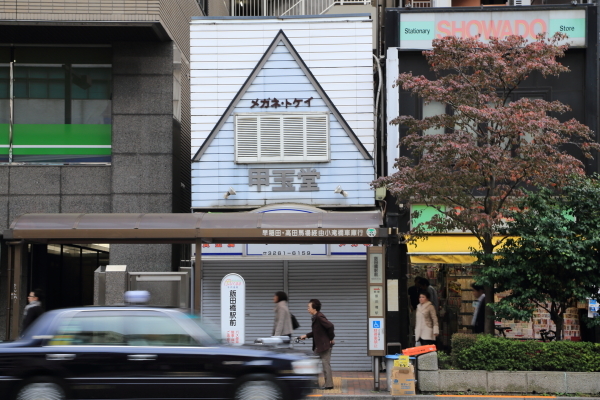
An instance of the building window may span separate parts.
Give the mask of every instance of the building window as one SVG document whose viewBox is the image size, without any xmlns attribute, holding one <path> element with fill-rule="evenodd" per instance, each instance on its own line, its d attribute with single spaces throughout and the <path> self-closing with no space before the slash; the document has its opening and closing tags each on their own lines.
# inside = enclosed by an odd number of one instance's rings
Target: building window
<svg viewBox="0 0 600 400">
<path fill-rule="evenodd" d="M 283 114 L 273 113 L 246 113 L 235 115 L 235 162 L 240 163 L 270 163 L 293 162 L 329 162 L 329 113 L 287 113 Z"/>
<path fill-rule="evenodd" d="M 60 164 L 83 163 L 107 163 L 111 161 L 112 125 L 111 121 L 112 87 L 111 48 L 99 48 L 12 47 L 8 64 L 0 64 L 0 132 L 0 162 Z"/>
</svg>

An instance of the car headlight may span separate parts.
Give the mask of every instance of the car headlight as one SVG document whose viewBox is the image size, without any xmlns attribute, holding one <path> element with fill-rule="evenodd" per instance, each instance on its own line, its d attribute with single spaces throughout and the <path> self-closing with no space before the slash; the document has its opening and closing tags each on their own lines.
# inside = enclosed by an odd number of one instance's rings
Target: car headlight
<svg viewBox="0 0 600 400">
<path fill-rule="evenodd" d="M 292 363 L 294 373 L 298 374 L 307 375 L 311 375 L 318 374 L 322 372 L 321 364 L 320 363 L 320 359 L 316 359 L 308 358 L 310 359 L 305 359 L 294 361 Z"/>
</svg>

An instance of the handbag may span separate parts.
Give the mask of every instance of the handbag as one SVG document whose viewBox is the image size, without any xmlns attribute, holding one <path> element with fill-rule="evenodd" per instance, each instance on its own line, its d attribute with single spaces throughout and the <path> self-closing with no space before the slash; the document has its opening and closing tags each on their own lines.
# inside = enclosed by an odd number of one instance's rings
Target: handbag
<svg viewBox="0 0 600 400">
<path fill-rule="evenodd" d="M 291 317 L 292 327 L 294 330 L 299 328 L 300 326 L 299 322 L 298 321 L 294 315 L 290 313 Z"/>
</svg>

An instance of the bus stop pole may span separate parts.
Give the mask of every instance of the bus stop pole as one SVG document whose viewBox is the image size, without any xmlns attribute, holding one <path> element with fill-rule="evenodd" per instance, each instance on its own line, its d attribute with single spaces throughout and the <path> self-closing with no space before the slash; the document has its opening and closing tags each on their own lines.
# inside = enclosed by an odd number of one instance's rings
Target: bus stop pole
<svg viewBox="0 0 600 400">
<path fill-rule="evenodd" d="M 379 373 L 380 367 L 380 359 L 378 356 L 374 356 L 373 358 L 372 356 L 373 365 L 373 369 L 372 367 L 373 372 L 374 384 L 374 391 L 379 391 L 380 389 L 380 371 Z"/>
</svg>

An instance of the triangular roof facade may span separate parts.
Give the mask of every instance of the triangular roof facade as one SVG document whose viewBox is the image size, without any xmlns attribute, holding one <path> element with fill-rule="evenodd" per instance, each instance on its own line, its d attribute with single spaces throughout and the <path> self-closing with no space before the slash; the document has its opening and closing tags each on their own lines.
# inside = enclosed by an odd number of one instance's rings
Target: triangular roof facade
<svg viewBox="0 0 600 400">
<path fill-rule="evenodd" d="M 200 159 L 222 127 L 233 112 L 240 101 L 251 86 L 271 56 L 275 51 L 279 44 L 284 45 L 326 105 L 330 111 L 335 117 L 348 136 L 365 159 L 371 160 L 372 156 L 368 152 L 347 122 L 318 82 L 299 54 L 283 31 L 284 30 L 280 30 L 236 95 L 233 99 L 191 161 L 195 162 L 200 161 Z"/>
</svg>

